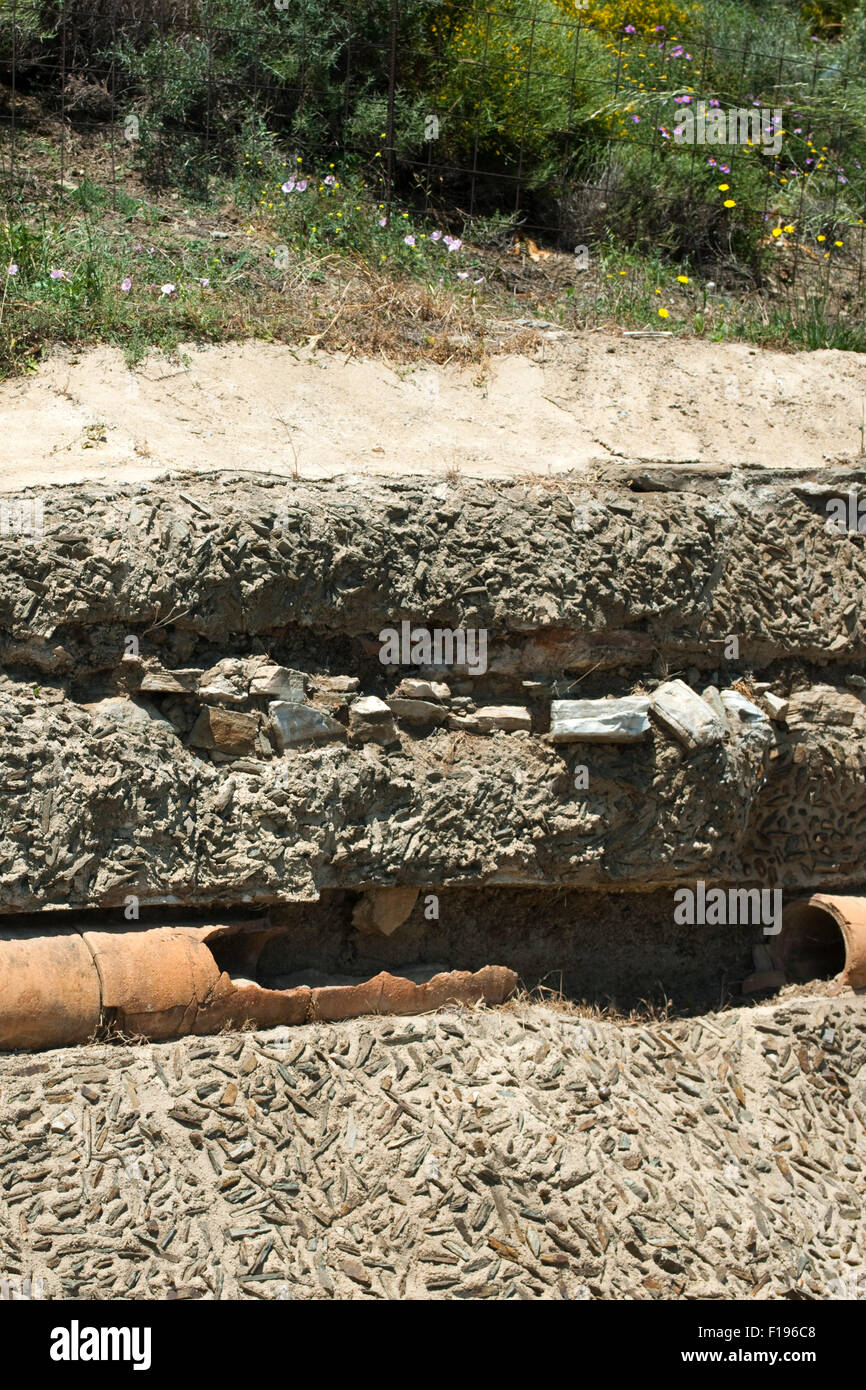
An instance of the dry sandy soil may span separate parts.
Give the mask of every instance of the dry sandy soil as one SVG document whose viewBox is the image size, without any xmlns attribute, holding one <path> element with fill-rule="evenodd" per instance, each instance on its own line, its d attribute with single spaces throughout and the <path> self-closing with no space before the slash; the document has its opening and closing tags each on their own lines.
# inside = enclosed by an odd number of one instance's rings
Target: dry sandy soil
<svg viewBox="0 0 866 1390">
<path fill-rule="evenodd" d="M 411 367 L 259 342 L 187 349 L 178 363 L 156 355 L 131 372 L 118 350 L 104 348 L 83 353 L 57 352 L 33 376 L 0 384 L 0 423 L 3 443 L 1 485 L 7 488 L 58 482 L 149 480 L 174 467 L 252 469 L 316 479 L 342 474 L 443 473 L 456 470 L 468 477 L 558 473 L 618 459 L 801 467 L 854 460 L 862 451 L 860 426 L 866 395 L 866 362 L 860 354 L 835 351 L 789 354 L 736 345 L 658 338 L 628 338 L 602 331 L 570 335 L 544 331 L 534 356 L 496 355 L 483 368 L 427 365 Z"/>
</svg>

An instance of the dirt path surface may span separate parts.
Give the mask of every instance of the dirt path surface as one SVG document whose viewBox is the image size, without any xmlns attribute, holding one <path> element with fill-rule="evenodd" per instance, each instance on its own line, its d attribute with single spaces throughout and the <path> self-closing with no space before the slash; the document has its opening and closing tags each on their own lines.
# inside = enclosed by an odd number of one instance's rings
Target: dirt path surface
<svg viewBox="0 0 866 1390">
<path fill-rule="evenodd" d="M 452 1009 L 413 1020 L 369 1018 L 335 1027 L 320 1024 L 145 1046 L 106 1045 L 0 1058 L 0 1243 L 7 1277 L 42 1281 L 43 1295 L 54 1298 L 632 1298 L 863 1298 L 864 1172 L 866 1161 L 866 1025 L 860 1000 L 801 997 L 750 1010 L 643 1027 L 597 1022 L 537 1005 L 517 1004 L 500 1010 Z"/>
<path fill-rule="evenodd" d="M 858 354 L 834 351 L 788 354 L 729 344 L 593 333 L 570 335 L 542 331 L 535 356 L 493 355 L 484 366 L 427 365 L 408 367 L 256 342 L 188 350 L 178 364 L 154 355 L 132 373 L 117 350 L 104 348 L 76 355 L 61 351 L 47 360 L 35 376 L 0 384 L 3 488 L 91 480 L 135 482 L 159 477 L 168 467 L 263 470 L 315 479 L 344 474 L 460 474 L 483 477 L 555 473 L 618 459 L 805 467 L 855 459 L 861 451 L 860 425 L 866 388 L 866 361 Z"/>
</svg>

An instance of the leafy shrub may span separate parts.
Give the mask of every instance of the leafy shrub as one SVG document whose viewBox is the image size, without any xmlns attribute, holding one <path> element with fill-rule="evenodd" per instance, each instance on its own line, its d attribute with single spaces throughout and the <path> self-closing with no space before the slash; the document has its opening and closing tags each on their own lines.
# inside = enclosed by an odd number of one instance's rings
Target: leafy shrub
<svg viewBox="0 0 866 1390">
<path fill-rule="evenodd" d="M 38 0 L 18 0 L 14 6 L 12 0 L 0 0 L 0 62 L 10 63 L 14 51 L 17 64 L 25 67 L 38 56 L 42 42 L 49 36 L 49 31 L 43 26 L 42 7 Z"/>
<path fill-rule="evenodd" d="M 583 116 L 612 74 L 599 36 L 563 20 L 561 9 L 553 0 L 502 0 L 494 7 L 474 1 L 447 14 L 434 30 L 442 45 L 442 70 L 435 96 L 445 159 L 509 176 L 519 173 L 524 187 L 541 188 L 562 173 L 568 152 L 580 143 L 571 138 L 580 130 L 584 158 L 600 133 L 581 126 Z"/>
<path fill-rule="evenodd" d="M 631 25 L 637 33 L 647 34 L 664 31 L 669 34 L 678 34 L 694 17 L 697 7 L 693 5 L 677 3 L 677 0 L 610 0 L 606 3 L 597 3 L 593 0 L 584 4 L 577 0 L 554 0 L 556 7 L 564 14 L 607 34 L 621 33 L 625 25 Z"/>
</svg>

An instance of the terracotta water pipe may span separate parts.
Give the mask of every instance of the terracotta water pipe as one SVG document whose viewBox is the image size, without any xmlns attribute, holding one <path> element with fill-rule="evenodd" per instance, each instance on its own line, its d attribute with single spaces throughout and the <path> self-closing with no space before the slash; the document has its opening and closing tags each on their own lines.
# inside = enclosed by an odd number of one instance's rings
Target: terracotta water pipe
<svg viewBox="0 0 866 1390">
<path fill-rule="evenodd" d="M 245 924 L 104 929 L 0 930 L 0 1050 L 54 1047 L 85 1042 L 110 1025 L 122 1033 L 158 1040 L 216 1032 L 225 1026 L 298 1024 L 316 1019 L 334 1021 L 370 1014 L 407 1014 L 423 1012 L 451 1002 L 500 1004 L 517 988 L 517 975 L 503 967 L 489 966 L 477 972 L 444 972 L 422 985 L 383 972 L 373 980 L 347 986 L 271 990 L 252 980 L 262 948 L 278 932 L 254 921 Z M 221 968 L 212 946 L 231 959 L 233 973 Z"/>
<path fill-rule="evenodd" d="M 45 933 L 34 930 L 0 931 L 0 1050 L 55 1047 L 79 1042 L 92 1036 L 100 1022 L 101 1006 L 100 982 L 91 953 L 81 935 L 76 930 L 64 928 Z"/>
<path fill-rule="evenodd" d="M 794 902 L 783 910 L 781 933 L 768 949 L 774 965 L 789 981 L 833 977 L 841 984 L 866 989 L 866 896 L 814 894 Z"/>
</svg>

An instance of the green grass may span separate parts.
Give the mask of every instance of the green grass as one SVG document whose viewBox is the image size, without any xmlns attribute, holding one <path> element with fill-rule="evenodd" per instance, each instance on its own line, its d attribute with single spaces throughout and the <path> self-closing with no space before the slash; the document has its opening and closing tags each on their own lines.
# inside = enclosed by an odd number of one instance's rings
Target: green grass
<svg viewBox="0 0 866 1390">
<path fill-rule="evenodd" d="M 836 349 L 866 352 L 866 325 L 858 314 L 828 292 L 800 294 L 788 302 L 752 292 L 740 295 L 720 291 L 713 282 L 697 273 L 687 258 L 676 266 L 663 254 L 644 254 L 610 239 L 596 250 L 595 274 L 563 292 L 558 315 L 564 326 L 581 329 L 607 323 L 627 329 L 666 332 L 685 337 L 696 336 L 712 341 L 747 341 L 763 346 L 795 350 Z"/>
<path fill-rule="evenodd" d="M 217 339 L 223 335 L 231 317 L 237 317 L 237 299 L 244 294 L 243 277 L 249 253 L 220 254 L 211 242 L 197 237 L 148 240 L 147 230 L 138 234 L 123 227 L 122 214 L 106 217 L 106 191 L 80 185 L 68 217 L 17 217 L 0 225 L 0 275 L 3 291 L 0 315 L 0 373 L 31 366 L 42 347 L 50 342 L 81 343 L 103 341 L 121 344 L 133 361 L 154 347 L 170 351 L 186 338 Z"/>
<path fill-rule="evenodd" d="M 698 0 L 675 5 L 634 0 L 635 33 L 622 28 L 622 6 L 561 0 L 416 0 L 402 7 L 394 123 L 395 214 L 385 226 L 387 70 L 382 40 L 390 22 L 391 0 L 355 0 L 347 10 L 326 0 L 208 0 L 206 26 L 155 0 L 107 8 L 91 0 L 16 0 L 15 51 L 27 94 L 16 137 L 21 183 L 0 219 L 0 373 L 28 368 L 49 343 L 113 342 L 134 358 L 154 346 L 170 351 L 185 339 L 332 333 L 332 320 L 374 347 L 393 320 L 406 319 L 408 347 L 432 336 L 420 325 L 458 320 L 482 338 L 484 312 L 522 311 L 508 292 L 507 246 L 523 219 L 560 230 L 559 246 L 590 245 L 594 271 L 566 287 L 536 272 L 522 304 L 575 326 L 605 323 L 804 347 L 861 346 L 866 308 L 859 264 L 866 250 L 866 0 Z M 786 134 L 778 160 L 746 147 L 681 147 L 670 136 L 678 114 L 701 99 L 732 107 L 782 107 Z M 58 60 L 90 94 L 114 83 L 116 126 L 57 121 Z M 360 302 L 389 303 L 390 285 L 400 303 L 369 328 L 349 308 L 361 285 Z M 10 59 L 12 0 L 0 0 L 0 58 Z M 433 148 L 424 137 L 431 113 L 442 126 Z M 77 36 L 73 50 L 64 50 L 63 13 Z M 348 87 L 345 42 L 350 22 L 354 34 Z M 138 137 L 124 139 L 124 118 L 135 115 Z M 654 27 L 677 12 L 676 33 Z M 78 182 L 58 201 L 58 179 Z M 445 233 L 465 242 L 449 252 Z"/>
<path fill-rule="evenodd" d="M 156 189 L 141 181 L 136 151 L 124 148 L 116 166 L 106 159 L 107 143 L 66 150 L 63 201 L 58 197 L 59 153 L 52 139 L 19 132 L 19 162 L 29 172 L 0 217 L 0 376 L 31 369 L 51 344 L 116 343 L 134 363 L 152 349 L 173 353 L 183 341 L 217 341 L 250 336 L 290 342 L 311 334 L 361 350 L 378 347 L 415 357 L 427 347 L 446 359 L 452 323 L 483 352 L 488 318 L 537 311 L 575 329 L 606 324 L 789 348 L 866 350 L 862 288 L 856 275 L 861 232 L 845 224 L 855 205 L 823 194 L 817 173 L 798 198 L 782 187 L 759 215 L 761 155 L 742 155 L 737 170 L 737 222 L 723 206 L 732 174 L 679 157 L 650 156 L 643 146 L 622 147 L 620 176 L 607 198 L 617 226 L 628 228 L 629 237 L 602 224 L 591 246 L 592 272 L 565 285 L 539 270 L 516 301 L 509 290 L 509 250 L 520 219 L 512 213 L 425 217 L 396 201 L 387 221 L 379 149 L 337 160 L 292 159 L 269 131 L 251 119 L 237 168 L 207 182 Z M 371 303 L 384 308 L 378 326 L 371 320 Z M 794 277 L 791 272 L 794 250 L 801 259 Z"/>
<path fill-rule="evenodd" d="M 8 202 L 0 224 L 0 376 L 32 369 L 44 349 L 55 342 L 79 346 L 101 342 L 119 345 L 132 363 L 154 348 L 171 354 L 184 341 L 213 341 L 251 336 L 289 341 L 320 332 L 331 323 L 343 280 L 410 286 L 410 314 L 435 320 L 449 313 L 446 301 L 470 306 L 479 292 L 484 265 L 445 228 L 424 223 L 404 208 L 395 207 L 389 222 L 377 187 L 349 167 L 345 173 L 327 165 L 316 173 L 247 155 L 235 179 L 212 180 L 209 201 L 168 193 L 137 198 L 78 171 L 76 187 L 67 182 L 63 203 L 58 203 L 50 149 L 34 141 L 31 161 L 46 166 L 29 189 L 29 201 Z M 433 307 L 422 307 L 425 293 Z"/>
</svg>

